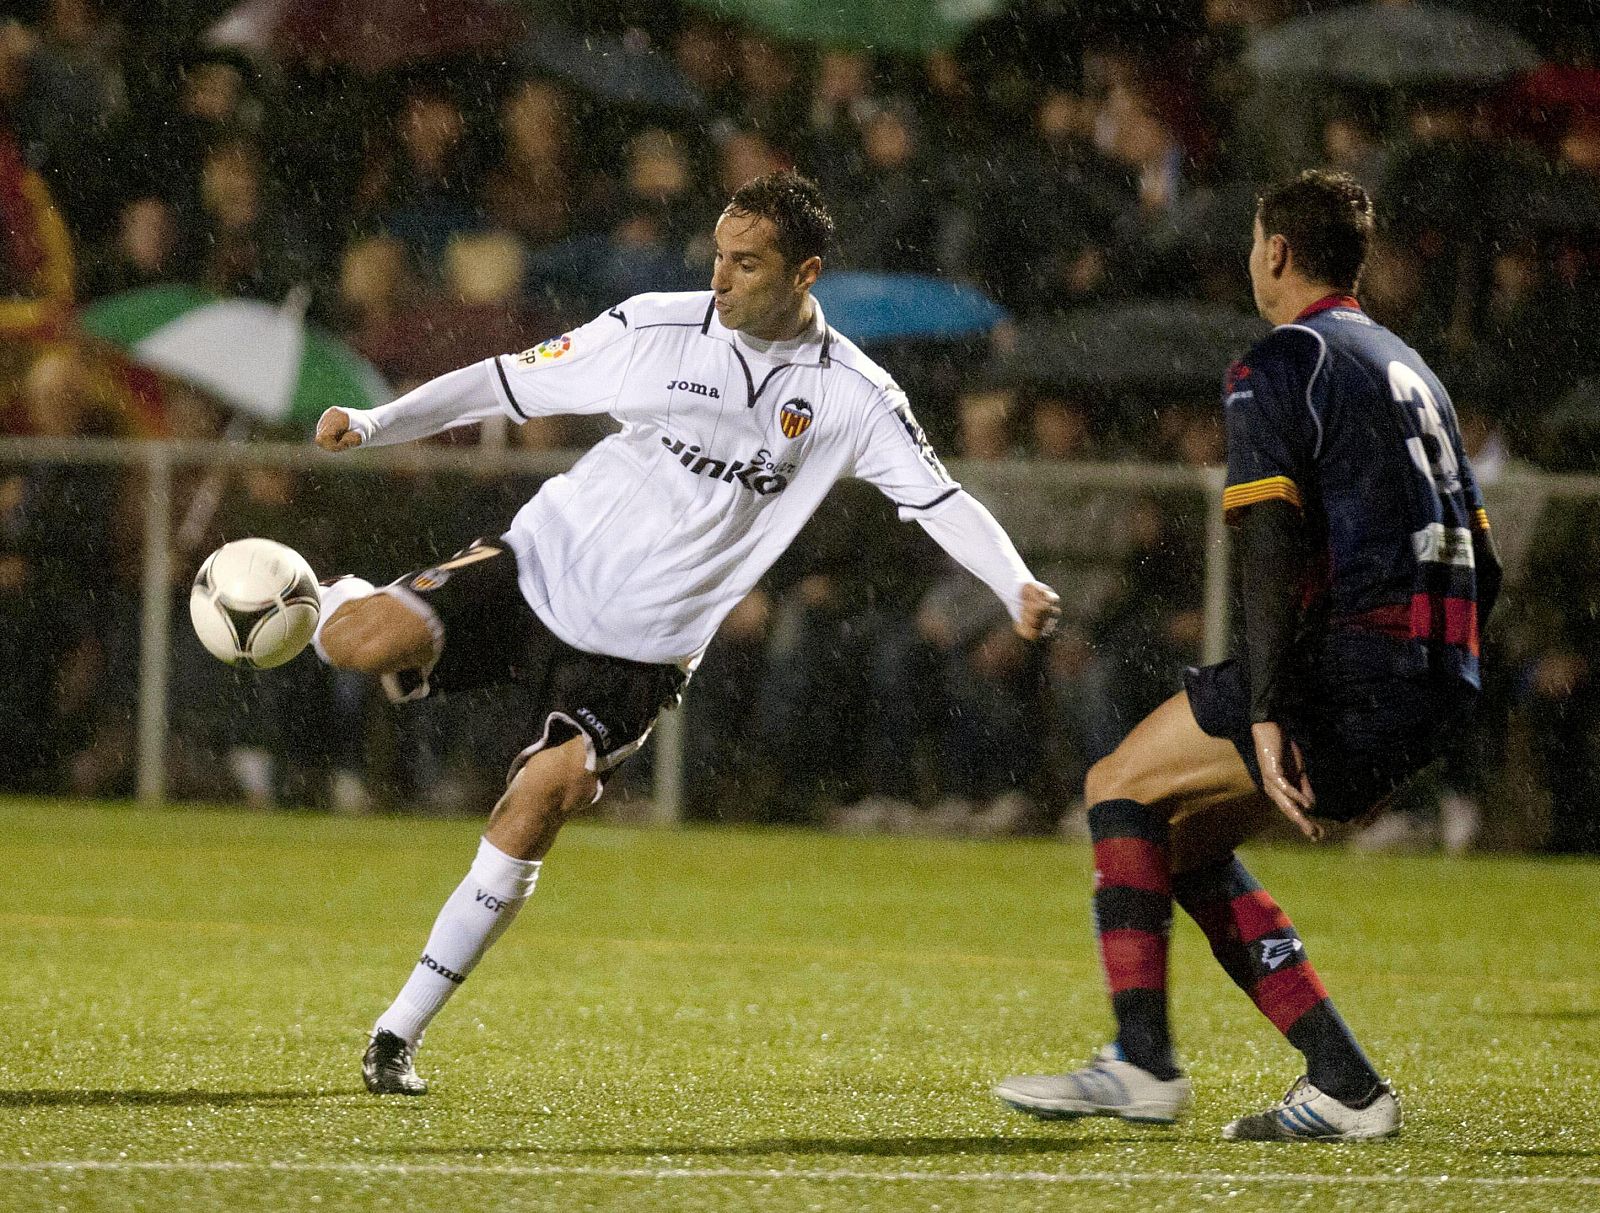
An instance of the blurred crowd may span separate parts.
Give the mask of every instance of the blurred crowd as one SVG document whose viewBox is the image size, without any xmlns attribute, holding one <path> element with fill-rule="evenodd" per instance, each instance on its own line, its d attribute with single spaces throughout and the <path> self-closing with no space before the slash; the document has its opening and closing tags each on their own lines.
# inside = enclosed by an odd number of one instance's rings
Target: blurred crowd
<svg viewBox="0 0 1600 1213">
<path fill-rule="evenodd" d="M 1254 331 L 1244 261 L 1256 188 L 1311 163 L 1346 168 L 1375 193 L 1381 232 L 1361 293 L 1369 310 L 1420 349 L 1451 389 L 1484 480 L 1515 466 L 1589 472 L 1600 432 L 1600 329 L 1591 318 L 1600 272 L 1600 16 L 1521 0 L 1456 4 L 1523 37 L 1538 61 L 1514 73 L 1445 72 L 1379 82 L 1262 76 L 1251 50 L 1291 18 L 1355 6 L 1282 0 L 1021 0 L 943 49 L 893 55 L 781 41 L 685 2 L 516 3 L 520 21 L 481 24 L 485 4 L 433 0 L 461 17 L 376 64 L 323 30 L 259 42 L 228 33 L 231 5 L 209 0 L 38 0 L 5 6 L 0 31 L 0 433 L 188 438 L 237 434 L 237 418 L 198 389 L 145 369 L 77 324 L 97 302 L 159 283 L 302 306 L 402 389 L 474 359 L 531 345 L 638 291 L 704 287 L 720 202 L 749 177 L 791 164 L 820 181 L 834 203 L 840 238 L 829 268 L 930 273 L 972 283 L 1010 314 L 983 340 L 891 340 L 868 350 L 898 377 L 939 449 L 966 460 L 1219 462 L 1222 452 L 1214 384 Z M 1021 534 L 1028 558 L 1064 588 L 1068 626 L 1045 652 L 1017 644 L 994 605 L 871 494 L 843 491 L 723 630 L 690 694 L 690 800 L 700 815 L 990 833 L 1078 824 L 1070 809 L 1081 774 L 1199 658 L 1202 501 L 1193 495 L 1067 493 Z M 0 784 L 104 794 L 128 790 L 143 496 L 138 474 L 66 463 L 0 468 L 0 622 L 18 664 L 0 711 L 13 737 Z M 1600 557 L 1586 502 L 1571 499 L 1525 520 L 1514 594 L 1489 636 L 1499 655 L 1486 720 L 1418 811 L 1389 833 L 1434 831 L 1431 805 L 1445 803 L 1444 841 L 1600 850 L 1600 633 L 1594 626 Z M 234 680 L 177 635 L 180 791 L 335 804 L 449 802 L 501 752 L 506 717 L 451 704 L 393 718 L 374 710 L 369 689 L 301 662 L 274 678 Z M 174 521 L 178 582 L 221 537 L 289 535 L 320 568 L 394 575 L 503 524 L 531 484 L 433 476 L 405 486 L 289 470 L 181 472 Z M 547 419 L 513 429 L 507 440 L 537 448 L 583 447 L 601 434 L 588 419 Z M 1532 801 L 1540 822 L 1482 820 L 1484 806 Z"/>
</svg>

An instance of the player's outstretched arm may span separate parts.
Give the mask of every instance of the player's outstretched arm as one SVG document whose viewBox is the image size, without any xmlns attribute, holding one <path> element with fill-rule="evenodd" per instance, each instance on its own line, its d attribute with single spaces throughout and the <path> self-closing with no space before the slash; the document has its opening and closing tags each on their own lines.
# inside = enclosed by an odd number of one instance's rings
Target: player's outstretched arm
<svg viewBox="0 0 1600 1213">
<path fill-rule="evenodd" d="M 360 445 L 363 435 L 357 430 L 352 428 L 349 414 L 343 408 L 333 407 L 325 411 L 319 420 L 315 436 L 316 445 L 325 450 L 334 451 L 346 450 Z"/>
<path fill-rule="evenodd" d="M 970 572 L 986 583 L 1007 607 L 1017 634 L 1031 641 L 1050 635 L 1060 614 L 1058 595 L 1051 587 L 1033 577 L 1008 535 L 983 505 L 964 491 L 956 490 L 938 509 L 916 517 L 920 525 L 947 553 Z"/>
</svg>

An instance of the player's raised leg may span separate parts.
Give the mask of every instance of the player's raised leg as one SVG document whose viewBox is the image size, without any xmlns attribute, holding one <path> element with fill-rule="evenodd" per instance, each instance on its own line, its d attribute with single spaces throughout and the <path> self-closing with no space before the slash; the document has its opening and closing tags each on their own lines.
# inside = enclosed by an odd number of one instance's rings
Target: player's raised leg
<svg viewBox="0 0 1600 1213">
<path fill-rule="evenodd" d="M 553 748 L 535 753 L 520 768 L 496 807 L 469 872 L 440 910 L 418 963 L 392 1004 L 377 1020 L 363 1060 L 363 1074 L 368 1090 L 378 1094 L 423 1094 L 427 1088 L 414 1069 L 414 1056 L 424 1031 L 492 945 L 502 935 L 535 888 L 542 861 L 566 818 L 594 803 L 600 784 L 587 767 L 586 742 L 577 736 Z"/>
</svg>

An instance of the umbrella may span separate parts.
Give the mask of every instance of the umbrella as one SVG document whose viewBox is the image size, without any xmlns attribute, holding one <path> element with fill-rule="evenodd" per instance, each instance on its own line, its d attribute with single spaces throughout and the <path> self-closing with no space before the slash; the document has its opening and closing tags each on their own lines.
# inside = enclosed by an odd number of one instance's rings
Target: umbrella
<svg viewBox="0 0 1600 1213">
<path fill-rule="evenodd" d="M 392 399 L 392 393 L 372 366 L 334 338 L 303 323 L 304 294 L 295 295 L 282 307 L 245 299 L 223 299 L 192 287 L 172 285 L 144 288 L 108 298 L 88 308 L 79 321 L 86 331 L 127 351 L 134 361 L 205 389 L 238 411 L 268 422 L 313 425 L 324 409 L 334 404 L 370 408 Z"/>
<path fill-rule="evenodd" d="M 829 324 L 856 342 L 866 343 L 905 338 L 950 339 L 986 333 L 1007 316 L 1006 311 L 979 291 L 964 285 L 920 274 L 843 271 L 829 273 L 817 282 L 813 292 L 823 307 Z"/>
<path fill-rule="evenodd" d="M 1261 77 L 1307 78 L 1383 87 L 1413 84 L 1488 84 L 1536 67 L 1540 58 L 1534 48 L 1511 30 L 1440 5 L 1419 3 L 1400 5 L 1366 5 L 1340 9 L 1295 19 L 1260 35 L 1246 53 L 1246 63 Z"/>
<path fill-rule="evenodd" d="M 540 24 L 522 48 L 522 57 L 527 63 L 564 80 L 597 97 L 616 102 L 693 115 L 707 108 L 703 96 L 672 61 L 645 44 L 622 36 L 585 34 L 559 25 Z"/>
<path fill-rule="evenodd" d="M 1266 322 L 1229 308 L 1178 301 L 1152 301 L 1073 310 L 1060 318 L 1030 322 L 1019 326 L 1016 348 L 1001 364 L 1001 374 L 1012 381 L 1043 381 L 1070 388 L 1125 389 L 1135 387 L 1150 389 L 1184 388 L 1220 383 L 1224 368 L 1269 330 Z"/>
<path fill-rule="evenodd" d="M 315 60 L 351 67 L 371 77 L 411 64 L 470 52 L 504 50 L 527 33 L 527 19 L 504 0 L 243 0 L 205 33 L 207 45 L 275 55 L 298 61 Z"/>
<path fill-rule="evenodd" d="M 1004 10 L 1004 0 L 690 0 L 719 19 L 749 25 L 778 38 L 796 42 L 919 54 L 951 47 L 969 27 Z"/>
</svg>

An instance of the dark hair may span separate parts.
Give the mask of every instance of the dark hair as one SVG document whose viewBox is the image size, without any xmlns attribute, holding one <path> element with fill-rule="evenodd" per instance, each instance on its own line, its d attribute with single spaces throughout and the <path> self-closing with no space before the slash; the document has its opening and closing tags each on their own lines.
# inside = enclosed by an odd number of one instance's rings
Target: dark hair
<svg viewBox="0 0 1600 1213">
<path fill-rule="evenodd" d="M 797 265 L 811 257 L 824 255 L 834 236 L 835 225 L 818 186 L 811 180 L 791 170 L 782 170 L 752 179 L 733 194 L 726 209 L 739 214 L 767 218 L 775 228 L 777 245 L 787 265 Z"/>
<path fill-rule="evenodd" d="M 1265 236 L 1281 235 L 1290 246 L 1299 272 L 1311 281 L 1345 291 L 1354 291 L 1363 270 L 1374 231 L 1374 207 L 1366 190 L 1347 173 L 1322 170 L 1307 170 L 1288 180 L 1269 187 L 1258 196 L 1257 213 Z"/>
</svg>

